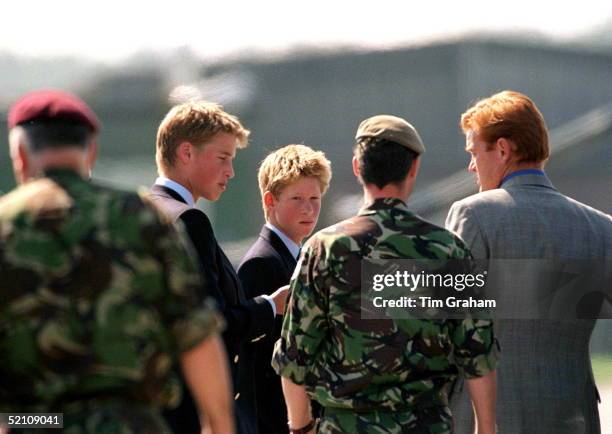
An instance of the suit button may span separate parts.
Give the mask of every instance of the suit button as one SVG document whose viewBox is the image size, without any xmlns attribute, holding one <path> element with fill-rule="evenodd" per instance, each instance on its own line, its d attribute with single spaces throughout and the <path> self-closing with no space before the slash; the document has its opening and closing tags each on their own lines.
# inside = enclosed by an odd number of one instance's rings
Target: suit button
<svg viewBox="0 0 612 434">
<path fill-rule="evenodd" d="M 233 360 L 234 364 L 237 364 L 239 360 L 239 355 L 236 355 Z"/>
<path fill-rule="evenodd" d="M 240 393 L 237 393 L 234 398 L 234 400 L 238 400 L 240 396 Z"/>
</svg>

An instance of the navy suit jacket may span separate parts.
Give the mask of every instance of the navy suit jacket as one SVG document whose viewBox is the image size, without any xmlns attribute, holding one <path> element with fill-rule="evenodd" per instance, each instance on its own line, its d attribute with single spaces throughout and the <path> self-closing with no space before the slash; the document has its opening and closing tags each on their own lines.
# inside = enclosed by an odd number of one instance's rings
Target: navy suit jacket
<svg viewBox="0 0 612 434">
<path fill-rule="evenodd" d="M 269 227 L 263 226 L 258 238 L 245 255 L 238 269 L 238 275 L 244 288 L 248 288 L 246 297 L 256 297 L 262 294 L 270 294 L 280 287 L 288 284 L 297 262 L 281 239 Z M 257 416 L 259 432 L 269 434 L 288 434 L 286 409 L 281 386 L 280 378 L 271 367 L 271 360 L 274 343 L 280 336 L 282 325 L 282 316 L 276 316 L 275 331 L 252 345 L 255 347 L 255 369 L 257 373 L 255 380 L 255 386 L 257 401 Z"/>
<path fill-rule="evenodd" d="M 182 221 L 197 253 L 206 285 L 207 294 L 214 298 L 226 322 L 223 338 L 229 359 L 236 402 L 236 422 L 237 432 L 241 434 L 257 433 L 256 426 L 256 410 L 254 386 L 253 351 L 250 341 L 271 333 L 274 329 L 274 319 L 272 305 L 262 297 L 248 299 L 231 263 L 217 242 L 210 221 L 204 212 L 187 204 L 180 195 L 170 188 L 154 184 L 151 189 L 150 197 L 154 205 L 173 222 Z M 189 417 L 183 414 L 177 417 L 179 426 L 173 426 L 176 432 L 186 432 L 180 419 Z"/>
</svg>

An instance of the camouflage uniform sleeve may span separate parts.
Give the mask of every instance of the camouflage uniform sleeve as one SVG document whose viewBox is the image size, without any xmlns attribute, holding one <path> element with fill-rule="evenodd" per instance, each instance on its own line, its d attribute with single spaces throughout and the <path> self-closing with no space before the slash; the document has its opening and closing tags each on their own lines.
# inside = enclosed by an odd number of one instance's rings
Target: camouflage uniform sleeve
<svg viewBox="0 0 612 434">
<path fill-rule="evenodd" d="M 465 319 L 463 320 L 452 320 L 454 323 L 452 338 L 454 346 L 454 360 L 458 367 L 460 376 L 467 379 L 472 378 L 481 377 L 490 372 L 495 370 L 499 359 L 499 348 L 493 332 L 493 322 L 490 320 L 476 319 Z"/>
<path fill-rule="evenodd" d="M 499 346 L 494 334 L 494 328 L 493 321 L 488 319 L 479 319 L 467 318 L 462 320 L 452 320 L 452 338 L 454 346 L 454 359 L 459 371 L 460 376 L 467 379 L 481 377 L 496 369 L 499 358 Z M 452 255 L 455 259 L 473 261 L 473 257 L 469 249 L 461 239 L 455 238 L 456 249 Z M 470 264 L 470 272 L 474 271 Z"/>
<path fill-rule="evenodd" d="M 207 296 L 205 292 L 206 287 L 198 270 L 195 260 L 195 253 L 189 242 L 183 227 L 180 223 L 175 226 L 163 223 L 158 220 L 156 225 L 158 228 L 156 236 L 152 237 L 153 244 L 158 251 L 157 253 L 163 269 L 168 288 L 161 302 L 161 315 L 174 341 L 174 347 L 178 353 L 186 351 L 196 346 L 210 335 L 221 331 L 223 327 L 223 321 L 216 308 L 213 299 Z M 159 215 L 154 211 L 159 220 Z"/>
<path fill-rule="evenodd" d="M 313 242 L 314 236 L 306 247 L 290 284 L 290 295 L 286 310 L 280 339 L 276 342 L 271 365 L 280 376 L 288 378 L 296 384 L 305 384 L 320 351 L 320 347 L 327 333 L 328 326 L 327 317 L 327 298 L 323 292 L 318 271 L 325 268 L 324 258 L 318 245 Z"/>
</svg>

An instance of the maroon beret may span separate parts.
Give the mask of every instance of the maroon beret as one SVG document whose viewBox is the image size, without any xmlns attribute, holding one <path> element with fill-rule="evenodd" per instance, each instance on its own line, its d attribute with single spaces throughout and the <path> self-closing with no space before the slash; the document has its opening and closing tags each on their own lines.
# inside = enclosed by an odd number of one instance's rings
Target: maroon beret
<svg viewBox="0 0 612 434">
<path fill-rule="evenodd" d="M 93 132 L 98 132 L 100 128 L 100 123 L 97 117 L 84 101 L 72 94 L 63 91 L 46 89 L 42 90 L 33 91 L 26 94 L 13 104 L 9 111 L 8 118 L 8 128 L 10 129 L 18 125 L 35 120 L 64 120 L 80 122 L 90 127 Z"/>
</svg>

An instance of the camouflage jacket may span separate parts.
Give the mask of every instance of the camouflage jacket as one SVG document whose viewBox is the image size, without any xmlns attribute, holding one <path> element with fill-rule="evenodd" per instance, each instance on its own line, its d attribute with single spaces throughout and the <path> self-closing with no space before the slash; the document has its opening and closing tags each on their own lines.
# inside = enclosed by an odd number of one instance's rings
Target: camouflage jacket
<svg viewBox="0 0 612 434">
<path fill-rule="evenodd" d="M 104 424 L 100 402 L 109 403 L 106 421 L 114 424 L 99 427 L 104 432 L 127 432 L 132 420 L 140 432 L 161 432 L 155 421 L 143 419 L 142 411 L 178 402 L 180 390 L 173 371 L 179 354 L 195 346 L 222 326 L 213 307 L 197 297 L 203 281 L 176 230 L 161 221 L 156 212 L 136 194 L 123 192 L 86 181 L 69 170 L 52 170 L 44 177 L 24 184 L 0 199 L 0 412 L 53 411 L 73 415 L 74 424 L 90 427 L 81 432 L 98 432 L 95 423 Z M 78 428 L 68 426 L 65 432 L 80 432 Z"/>
<path fill-rule="evenodd" d="M 279 374 L 305 386 L 309 394 L 325 407 L 358 411 L 387 411 L 407 410 L 419 406 L 447 406 L 450 387 L 459 374 L 467 378 L 482 376 L 494 369 L 499 358 L 491 320 L 364 320 L 360 314 L 361 259 L 366 258 L 395 259 L 426 259 L 467 258 L 470 254 L 462 241 L 451 233 L 425 221 L 410 212 L 400 199 L 378 199 L 360 210 L 358 215 L 319 232 L 307 242 L 291 283 L 291 293 L 284 320 L 281 338 L 276 344 L 272 364 Z"/>
</svg>

